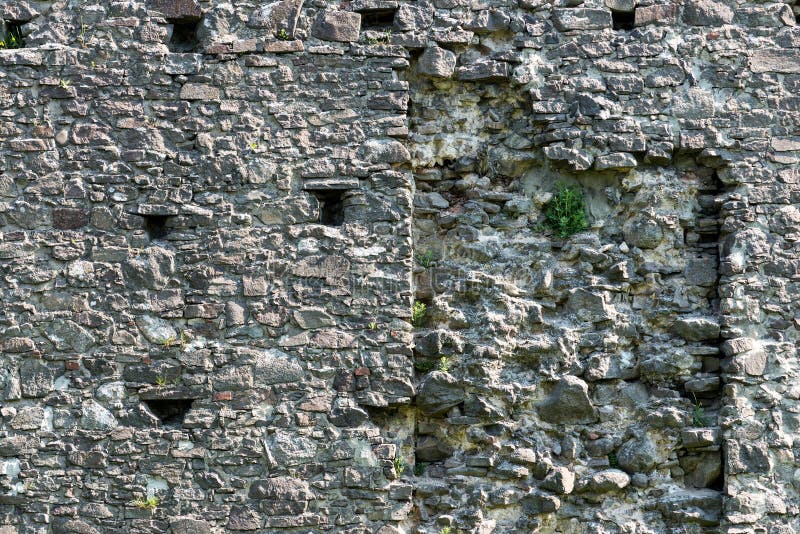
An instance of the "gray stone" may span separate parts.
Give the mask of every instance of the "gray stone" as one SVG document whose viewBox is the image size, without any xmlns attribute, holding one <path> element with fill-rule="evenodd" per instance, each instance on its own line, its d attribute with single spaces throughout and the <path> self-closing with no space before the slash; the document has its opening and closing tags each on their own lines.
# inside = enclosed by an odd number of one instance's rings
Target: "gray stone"
<svg viewBox="0 0 800 534">
<path fill-rule="evenodd" d="M 464 401 L 465 397 L 465 393 L 463 387 L 456 378 L 448 373 L 437 371 L 433 371 L 427 375 L 419 387 L 416 398 L 417 407 L 425 414 L 434 415 L 443 413 L 452 407 Z"/>
<path fill-rule="evenodd" d="M 359 155 L 366 161 L 373 163 L 403 163 L 409 161 L 411 156 L 408 151 L 400 142 L 392 140 L 369 140 L 362 145 L 359 151 Z"/>
<path fill-rule="evenodd" d="M 434 11 L 432 6 L 420 6 L 404 3 L 399 5 L 394 17 L 393 24 L 395 29 L 401 31 L 417 31 L 429 28 L 432 24 L 434 15 Z"/>
<path fill-rule="evenodd" d="M 23 397 L 43 397 L 53 390 L 56 373 L 53 368 L 37 360 L 26 360 L 20 367 L 20 381 Z"/>
<path fill-rule="evenodd" d="M 297 325 L 304 329 L 314 329 L 336 325 L 335 319 L 328 314 L 321 308 L 305 308 L 293 311 L 293 316 Z"/>
<path fill-rule="evenodd" d="M 698 26 L 719 26 L 732 23 L 734 14 L 731 8 L 727 5 L 723 3 L 710 0 L 691 0 L 684 3 L 683 16 L 683 20 L 686 24 Z"/>
<path fill-rule="evenodd" d="M 452 52 L 434 45 L 426 48 L 420 57 L 417 63 L 417 70 L 422 75 L 437 78 L 449 78 L 454 74 L 457 60 L 456 55 Z"/>
<path fill-rule="evenodd" d="M 290 356 L 278 350 L 272 349 L 259 353 L 255 360 L 254 377 L 256 383 L 266 385 L 282 384 L 295 382 L 302 379 L 303 375 L 303 368 L 296 362 L 291 360 Z"/>
<path fill-rule="evenodd" d="M 651 216 L 647 214 L 641 214 L 636 217 L 626 222 L 623 228 L 625 239 L 628 244 L 634 246 L 644 249 L 652 249 L 657 247 L 663 240 L 663 232 L 658 222 Z"/>
<path fill-rule="evenodd" d="M 646 437 L 645 438 L 629 440 L 621 446 L 617 453 L 617 457 L 620 467 L 629 474 L 633 474 L 638 472 L 645 473 L 649 473 L 655 467 L 659 455 L 655 443 L 650 439 Z"/>
<path fill-rule="evenodd" d="M 44 333 L 54 345 L 57 350 L 64 351 L 69 351 L 86 352 L 96 341 L 94 336 L 88 331 L 74 322 L 69 320 L 55 320 Z"/>
<path fill-rule="evenodd" d="M 416 461 L 425 462 L 435 462 L 443 460 L 449 457 L 453 452 L 453 448 L 442 440 L 432 435 L 426 435 L 418 437 L 415 451 L 415 455 Z"/>
<path fill-rule="evenodd" d="M 550 394 L 537 408 L 540 417 L 547 422 L 555 424 L 575 424 L 590 423 L 597 420 L 597 414 L 588 394 L 588 385 L 578 377 L 572 376 L 564 376 L 556 385 Z"/>
<path fill-rule="evenodd" d="M 577 488 L 578 492 L 590 492 L 598 494 L 603 494 L 618 491 L 627 487 L 630 483 L 630 477 L 625 472 L 615 469 L 609 469 L 596 472 L 586 478 L 582 478 Z"/>
<path fill-rule="evenodd" d="M 720 328 L 718 320 L 713 319 L 706 317 L 687 317 L 676 320 L 670 330 L 688 341 L 700 341 L 713 340 L 718 338 L 720 334 Z"/>
<path fill-rule="evenodd" d="M 118 426 L 118 422 L 111 412 L 95 401 L 89 400 L 83 403 L 81 409 L 81 419 L 80 421 L 81 427 L 90 430 L 96 430 L 105 431 L 112 430 Z"/>
<path fill-rule="evenodd" d="M 125 273 L 127 284 L 157 290 L 164 289 L 175 270 L 175 256 L 173 252 L 162 247 L 150 246 L 127 259 L 123 265 L 123 271 Z"/>
<path fill-rule="evenodd" d="M 592 322 L 598 322 L 612 320 L 616 314 L 614 308 L 608 303 L 607 294 L 603 292 L 594 292 L 581 288 L 570 290 L 566 308 L 571 312 L 577 315 L 580 319 Z"/>
<path fill-rule="evenodd" d="M 148 315 L 141 315 L 136 318 L 136 325 L 144 337 L 152 343 L 159 345 L 164 345 L 177 342 L 178 338 L 178 333 L 171 325 L 168 321 Z"/>
<path fill-rule="evenodd" d="M 173 534 L 212 534 L 212 530 L 206 521 L 195 519 L 188 517 L 177 517 L 170 519 L 170 527 L 172 530 Z"/>
<path fill-rule="evenodd" d="M 561 495 L 570 494 L 574 490 L 575 474 L 566 467 L 555 467 L 550 470 L 545 478 L 540 484 L 542 488 Z"/>
<path fill-rule="evenodd" d="M 263 499 L 296 501 L 297 500 L 309 500 L 313 499 L 313 494 L 310 490 L 307 482 L 299 479 L 287 476 L 279 476 L 266 479 L 258 480 L 254 481 L 250 486 L 248 494 L 248 498 L 260 500 Z"/>
<path fill-rule="evenodd" d="M 637 167 L 638 163 L 636 159 L 633 155 L 628 153 L 619 152 L 596 157 L 594 163 L 594 168 L 598 170 L 628 170 Z"/>
<path fill-rule="evenodd" d="M 149 0 L 152 8 L 162 13 L 168 20 L 184 22 L 201 20 L 202 15 L 202 11 L 196 0 Z"/>
<path fill-rule="evenodd" d="M 775 48 L 754 50 L 750 58 L 750 69 L 756 73 L 772 72 L 789 73 L 800 73 L 800 51 L 792 49 L 776 49 Z"/>
<path fill-rule="evenodd" d="M 343 42 L 357 41 L 359 37 L 361 22 L 361 14 L 344 11 L 321 11 L 316 19 L 311 32 L 313 36 L 326 41 Z"/>
<path fill-rule="evenodd" d="M 485 82 L 492 81 L 496 82 L 508 79 L 510 75 L 508 64 L 504 62 L 480 59 L 472 63 L 460 66 L 458 69 L 458 79 L 464 81 L 483 81 Z"/>
<path fill-rule="evenodd" d="M 297 27 L 297 23 L 303 7 L 303 0 L 282 0 L 280 1 L 263 4 L 252 12 L 248 20 L 248 26 L 255 28 L 266 29 L 269 33 L 276 34 L 281 30 L 285 30 L 287 36 L 293 37 Z"/>
<path fill-rule="evenodd" d="M 599 9 L 573 8 L 567 9 L 553 9 L 553 24 L 559 31 L 580 30 L 597 30 L 612 27 L 611 10 Z"/>
</svg>

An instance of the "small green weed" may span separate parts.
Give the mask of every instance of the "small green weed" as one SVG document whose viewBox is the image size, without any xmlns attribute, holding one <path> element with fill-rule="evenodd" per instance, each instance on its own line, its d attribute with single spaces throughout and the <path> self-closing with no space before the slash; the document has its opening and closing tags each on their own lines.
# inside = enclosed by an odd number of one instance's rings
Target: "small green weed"
<svg viewBox="0 0 800 534">
<path fill-rule="evenodd" d="M 620 466 L 616 453 L 613 451 L 608 454 L 608 458 L 609 464 L 611 468 L 620 469 Z"/>
<path fill-rule="evenodd" d="M 708 426 L 708 421 L 703 408 L 693 393 L 694 398 L 694 402 L 692 414 L 692 426 L 697 427 L 703 427 Z"/>
<path fill-rule="evenodd" d="M 437 369 L 442 372 L 448 372 L 450 368 L 450 360 L 447 356 L 442 356 L 439 361 L 439 363 Z"/>
<path fill-rule="evenodd" d="M 284 40 L 284 41 L 293 39 L 292 38 L 292 37 L 289 33 L 285 28 L 282 28 L 275 33 L 275 37 L 280 40 Z"/>
<path fill-rule="evenodd" d="M 581 191 L 576 187 L 572 187 L 561 184 L 553 197 L 545 207 L 545 225 L 556 233 L 558 237 L 567 237 L 587 228 L 585 200 Z"/>
<path fill-rule="evenodd" d="M 176 342 L 177 338 L 175 336 L 171 336 L 162 340 L 162 344 L 165 348 L 169 348 Z"/>
<path fill-rule="evenodd" d="M 414 475 L 419 477 L 423 475 L 425 471 L 427 464 L 423 462 L 418 462 L 414 464 L 413 471 Z"/>
<path fill-rule="evenodd" d="M 158 375 L 155 380 L 155 382 L 156 386 L 160 388 L 165 387 L 168 383 L 166 377 L 162 375 Z"/>
<path fill-rule="evenodd" d="M 8 24 L 2 40 L 0 40 L 0 49 L 14 49 L 23 48 L 25 45 L 24 37 L 22 35 L 20 25 Z"/>
<path fill-rule="evenodd" d="M 416 370 L 420 371 L 421 373 L 425 373 L 429 372 L 434 369 L 435 365 L 433 361 L 425 360 L 419 360 L 414 362 L 414 366 Z"/>
<path fill-rule="evenodd" d="M 430 268 L 434 260 L 434 254 L 432 250 L 428 250 L 423 253 L 417 255 L 416 260 L 419 265 L 424 268 Z"/>
<path fill-rule="evenodd" d="M 372 330 L 376 330 L 378 326 L 376 321 L 371 321 L 369 324 L 369 329 Z"/>
<path fill-rule="evenodd" d="M 377 44 L 389 44 L 391 39 L 392 31 L 391 29 L 387 29 L 383 35 L 379 37 L 370 37 L 366 39 L 367 43 L 372 45 Z"/>
<path fill-rule="evenodd" d="M 426 304 L 419 301 L 415 301 L 412 307 L 412 315 L 411 322 L 413 326 L 418 327 L 422 325 L 426 316 L 427 308 Z"/>
<path fill-rule="evenodd" d="M 447 527 L 443 527 L 439 532 L 439 534 L 451 534 L 452 532 L 452 527 L 448 526 Z"/>
<path fill-rule="evenodd" d="M 145 499 L 136 499 L 132 501 L 132 505 L 137 508 L 142 509 L 153 511 L 157 508 L 160 503 L 159 498 L 152 496 Z"/>
<path fill-rule="evenodd" d="M 394 461 L 394 468 L 396 473 L 399 478 L 402 474 L 407 466 L 407 462 L 401 457 L 397 457 Z"/>
</svg>

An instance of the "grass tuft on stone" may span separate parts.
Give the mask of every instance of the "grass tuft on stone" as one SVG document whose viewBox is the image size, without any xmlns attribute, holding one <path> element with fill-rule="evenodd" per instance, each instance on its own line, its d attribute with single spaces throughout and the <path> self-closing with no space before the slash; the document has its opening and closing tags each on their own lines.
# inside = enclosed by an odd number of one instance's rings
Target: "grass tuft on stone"
<svg viewBox="0 0 800 534">
<path fill-rule="evenodd" d="M 545 226 L 552 230 L 559 237 L 564 238 L 584 230 L 588 227 L 586 216 L 585 200 L 579 188 L 561 184 L 550 202 L 545 206 Z"/>
</svg>

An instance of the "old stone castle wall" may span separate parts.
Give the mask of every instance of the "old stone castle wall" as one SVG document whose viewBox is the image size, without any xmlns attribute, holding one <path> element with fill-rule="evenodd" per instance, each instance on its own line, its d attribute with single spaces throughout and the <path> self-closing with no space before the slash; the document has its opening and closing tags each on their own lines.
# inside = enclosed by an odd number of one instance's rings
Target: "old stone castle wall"
<svg viewBox="0 0 800 534">
<path fill-rule="evenodd" d="M 800 217 L 800 33 L 792 4 L 754 1 L 542 0 L 2 1 L 0 64 L 0 534 L 242 532 L 448 533 L 791 533 L 800 531 L 800 413 L 797 360 Z M 584 193 L 589 228 L 561 237 L 543 224 L 547 204 L 564 185 Z"/>
</svg>

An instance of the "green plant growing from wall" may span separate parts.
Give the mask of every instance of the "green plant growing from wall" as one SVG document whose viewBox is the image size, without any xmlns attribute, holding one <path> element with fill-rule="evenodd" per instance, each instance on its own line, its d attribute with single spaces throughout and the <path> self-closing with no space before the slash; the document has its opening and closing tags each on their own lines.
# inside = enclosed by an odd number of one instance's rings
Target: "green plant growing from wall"
<svg viewBox="0 0 800 534">
<path fill-rule="evenodd" d="M 412 313 L 411 322 L 413 326 L 418 327 L 422 325 L 426 316 L 427 308 L 426 304 L 419 301 L 415 301 L 412 307 Z"/>
<path fill-rule="evenodd" d="M 394 461 L 394 469 L 398 477 L 402 476 L 403 472 L 404 472 L 407 465 L 406 461 L 401 457 L 397 457 Z"/>
<path fill-rule="evenodd" d="M 703 408 L 693 393 L 694 399 L 692 414 L 692 426 L 697 427 L 703 427 L 708 426 L 708 421 Z"/>
<path fill-rule="evenodd" d="M 425 471 L 427 464 L 423 462 L 418 462 L 414 464 L 413 471 L 414 475 L 418 477 L 423 475 Z"/>
<path fill-rule="evenodd" d="M 545 205 L 545 226 L 549 228 L 559 237 L 564 238 L 586 229 L 587 227 L 585 200 L 581 191 L 577 188 L 561 184 L 551 200 Z"/>
<path fill-rule="evenodd" d="M 289 33 L 285 28 L 281 28 L 274 34 L 277 39 L 286 41 L 292 39 L 292 37 Z"/>
<path fill-rule="evenodd" d="M 443 527 L 439 532 L 439 534 L 452 534 L 452 527 L 448 526 L 447 527 Z"/>
<path fill-rule="evenodd" d="M 416 260 L 419 265 L 424 268 L 430 268 L 434 260 L 434 254 L 432 250 L 428 250 L 416 256 Z"/>
<path fill-rule="evenodd" d="M 613 451 L 608 454 L 609 467 L 616 469 L 620 469 L 620 466 L 616 453 Z"/>
<path fill-rule="evenodd" d="M 392 31 L 391 29 L 387 29 L 384 34 L 378 37 L 368 37 L 366 40 L 367 44 L 373 45 L 376 44 L 389 44 L 391 39 Z"/>
<path fill-rule="evenodd" d="M 433 361 L 427 360 L 416 360 L 414 364 L 415 369 L 422 373 L 427 373 L 434 369 L 435 365 Z"/>
<path fill-rule="evenodd" d="M 135 499 L 132 503 L 133 506 L 139 509 L 148 510 L 152 513 L 156 509 L 160 503 L 159 499 L 154 496 L 149 496 L 151 497 Z"/>
<path fill-rule="evenodd" d="M 158 375 L 155 380 L 155 383 L 158 388 L 162 388 L 166 386 L 168 382 L 166 377 L 162 375 Z"/>
<path fill-rule="evenodd" d="M 439 361 L 438 367 L 437 367 L 439 371 L 444 372 L 448 372 L 450 368 L 450 360 L 447 356 L 442 356 Z"/>
<path fill-rule="evenodd" d="M 2 40 L 0 40 L 0 49 L 14 49 L 23 48 L 25 45 L 24 37 L 22 35 L 20 26 L 16 25 L 8 25 L 4 33 Z"/>
</svg>

